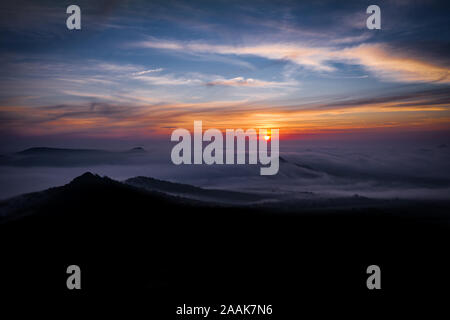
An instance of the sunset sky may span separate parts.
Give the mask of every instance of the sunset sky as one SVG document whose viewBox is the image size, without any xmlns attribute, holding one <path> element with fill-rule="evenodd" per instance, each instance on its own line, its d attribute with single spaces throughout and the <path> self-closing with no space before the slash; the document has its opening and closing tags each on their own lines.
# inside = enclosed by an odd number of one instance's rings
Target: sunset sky
<svg viewBox="0 0 450 320">
<path fill-rule="evenodd" d="M 399 132 L 447 132 L 450 128 L 450 55 L 449 8 L 444 1 L 378 1 L 382 16 L 381 30 L 367 30 L 366 25 L 366 9 L 373 1 L 215 1 L 198 1 L 4 1 L 0 6 L 0 115 L 2 143 L 12 145 L 15 140 L 31 144 L 51 142 L 63 146 L 66 139 L 168 139 L 172 130 L 179 127 L 192 129 L 193 120 L 202 120 L 204 128 L 280 128 L 281 137 L 296 139 L 317 134 L 325 137 L 341 133 L 395 134 Z M 71 31 L 66 28 L 66 7 L 71 4 L 80 5 L 82 14 L 82 31 Z"/>
</svg>

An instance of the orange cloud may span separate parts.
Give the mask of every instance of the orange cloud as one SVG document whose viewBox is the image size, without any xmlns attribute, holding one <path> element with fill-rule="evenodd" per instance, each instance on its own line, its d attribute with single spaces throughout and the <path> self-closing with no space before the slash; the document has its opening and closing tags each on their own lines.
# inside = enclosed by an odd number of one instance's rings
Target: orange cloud
<svg viewBox="0 0 450 320">
<path fill-rule="evenodd" d="M 446 96 L 441 96 L 437 100 L 435 96 L 441 94 L 434 91 L 430 94 L 434 99 L 424 97 L 424 93 L 417 93 L 418 98 L 414 98 L 414 94 L 401 98 L 385 98 L 372 101 L 368 99 L 362 100 L 340 101 L 328 104 L 290 105 L 243 104 L 239 102 L 220 101 L 209 103 L 146 105 L 130 107 L 104 104 L 93 107 L 89 105 L 42 107 L 0 107 L 0 116 L 3 120 L 2 129 L 29 135 L 42 134 L 70 133 L 97 136 L 167 136 L 175 128 L 191 128 L 194 120 L 202 120 L 205 127 L 222 129 L 233 128 L 280 128 L 283 135 L 342 130 L 352 131 L 364 129 L 405 128 L 427 128 L 448 127 L 450 120 L 450 104 L 444 101 Z"/>
</svg>

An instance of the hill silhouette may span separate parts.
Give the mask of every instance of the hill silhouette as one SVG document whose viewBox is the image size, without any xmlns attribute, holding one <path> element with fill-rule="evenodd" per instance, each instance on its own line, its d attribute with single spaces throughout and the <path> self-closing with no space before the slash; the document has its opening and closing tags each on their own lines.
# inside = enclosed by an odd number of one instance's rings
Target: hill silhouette
<svg viewBox="0 0 450 320">
<path fill-rule="evenodd" d="M 125 299 L 147 298 L 156 309 L 166 307 L 168 303 L 181 303 L 189 299 L 212 299 L 221 303 L 252 297 L 260 302 L 268 300 L 286 312 L 294 312 L 298 297 L 321 300 L 325 297 L 371 304 L 365 285 L 367 265 L 378 263 L 386 273 L 383 284 L 387 287 L 385 298 L 408 292 L 412 295 L 434 288 L 434 283 L 449 284 L 447 272 L 449 265 L 445 249 L 449 239 L 448 220 L 448 208 L 443 204 L 417 204 L 413 207 L 384 207 L 337 210 L 307 211 L 295 206 L 285 211 L 273 206 L 221 206 L 144 189 L 90 173 L 85 173 L 64 186 L 0 202 L 0 207 L 9 216 L 0 223 L 0 240 L 3 245 L 0 282 L 11 295 L 37 294 L 58 299 L 69 299 L 74 294 L 65 289 L 65 268 L 71 264 L 78 264 L 85 274 L 82 295 L 87 300 L 100 296 L 119 296 Z M 159 185 L 172 186 L 156 180 L 145 180 Z M 176 185 L 177 188 L 198 191 L 187 186 Z M 425 272 L 428 277 L 416 277 Z"/>
<path fill-rule="evenodd" d="M 152 191 L 159 191 L 174 195 L 206 201 L 213 201 L 216 203 L 255 203 L 263 200 L 267 200 L 268 196 L 264 194 L 247 193 L 224 190 L 205 189 L 186 184 L 176 183 L 161 180 L 147 177 L 141 177 L 128 178 L 125 182 L 126 184 Z"/>
</svg>

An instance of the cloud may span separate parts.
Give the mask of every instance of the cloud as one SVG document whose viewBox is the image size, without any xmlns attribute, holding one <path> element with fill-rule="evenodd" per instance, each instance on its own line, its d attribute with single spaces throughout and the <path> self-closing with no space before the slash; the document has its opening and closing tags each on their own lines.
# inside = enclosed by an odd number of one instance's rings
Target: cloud
<svg viewBox="0 0 450 320">
<path fill-rule="evenodd" d="M 416 56 L 412 56 L 399 52 L 384 44 L 362 44 L 357 46 L 341 48 L 302 46 L 297 44 L 289 43 L 273 43 L 237 46 L 209 44 L 196 42 L 173 42 L 153 40 L 136 43 L 140 47 L 188 52 L 245 56 L 256 56 L 273 60 L 286 60 L 316 72 L 332 72 L 337 69 L 330 63 L 335 62 L 360 65 L 364 68 L 383 80 L 397 82 L 427 82 L 450 83 L 450 69 L 446 66 L 439 65 Z"/>
<path fill-rule="evenodd" d="M 280 60 L 278 59 L 289 60 L 300 65 L 306 66 L 318 70 L 331 71 L 333 68 L 324 64 L 323 49 L 310 47 L 303 47 L 291 44 L 272 44 L 247 46 L 212 45 L 203 43 L 189 42 L 188 43 L 178 42 L 156 41 L 151 40 L 137 43 L 136 45 L 141 47 L 174 50 L 178 50 L 191 52 L 232 55 L 250 55 L 263 57 L 269 59 Z"/>
<path fill-rule="evenodd" d="M 242 86 L 247 87 L 260 87 L 264 88 L 271 87 L 281 87 L 286 86 L 297 85 L 297 82 L 277 82 L 260 80 L 249 78 L 240 77 L 236 77 L 231 79 L 219 79 L 206 83 L 207 86 L 229 86 L 238 87 Z"/>
<path fill-rule="evenodd" d="M 241 76 L 228 79 L 221 77 L 204 74 L 196 72 L 192 73 L 187 73 L 183 75 L 168 74 L 162 75 L 145 75 L 154 71 L 153 70 L 150 72 L 141 72 L 133 74 L 133 78 L 153 85 L 164 86 L 198 85 L 215 86 L 241 87 L 254 88 L 285 88 L 291 86 L 299 86 L 298 82 L 293 80 L 281 82 L 273 81 L 268 81 L 250 78 L 246 78 Z"/>
<path fill-rule="evenodd" d="M 363 42 L 371 38 L 373 36 L 369 33 L 364 33 L 361 35 L 355 36 L 351 36 L 340 38 L 330 40 L 331 43 L 336 44 L 343 44 L 354 43 Z"/>
<path fill-rule="evenodd" d="M 136 65 L 128 64 L 105 63 L 99 63 L 96 67 L 96 69 L 102 71 L 107 72 L 122 73 L 126 73 L 135 71 L 137 67 Z"/>
<path fill-rule="evenodd" d="M 202 80 L 195 77 L 176 76 L 169 74 L 167 75 L 156 76 L 140 75 L 134 76 L 134 79 L 140 80 L 148 83 L 154 85 L 170 86 L 175 85 L 195 85 L 195 84 L 199 85 L 203 83 Z"/>
<path fill-rule="evenodd" d="M 95 96 L 95 100 L 100 102 L 88 102 L 93 96 L 86 92 L 86 98 L 80 102 L 50 105 L 44 105 L 39 107 L 15 106 L 0 106 L 0 117 L 2 124 L 2 132 L 19 132 L 24 135 L 40 134 L 78 133 L 95 136 L 99 134 L 113 136 L 118 135 L 143 137 L 154 133 L 166 135 L 169 128 L 176 127 L 190 128 L 194 120 L 203 120 L 206 126 L 222 129 L 231 128 L 280 128 L 285 135 L 343 132 L 359 132 L 359 130 L 371 130 L 375 132 L 385 132 L 391 128 L 395 130 L 412 129 L 447 129 L 450 118 L 450 95 L 446 87 L 401 93 L 382 96 L 342 97 L 323 98 L 317 97 L 308 102 L 285 105 L 273 102 L 244 100 L 236 101 L 215 101 L 184 103 L 167 103 L 130 100 L 125 97 Z M 249 79 L 239 78 L 226 80 L 238 83 L 246 83 Z M 83 92 L 67 92 L 67 94 L 83 95 Z"/>
<path fill-rule="evenodd" d="M 414 106 L 419 106 L 425 109 L 429 106 L 438 105 L 445 107 L 450 107 L 450 92 L 446 87 L 419 91 L 417 91 L 392 95 L 358 98 L 339 100 L 326 104 L 327 107 L 331 108 L 335 108 L 363 106 L 367 106 L 374 105 L 387 108 L 403 106 L 407 107 Z"/>
<path fill-rule="evenodd" d="M 164 70 L 163 68 L 158 68 L 156 69 L 151 69 L 138 72 L 133 73 L 132 75 L 134 76 L 138 76 L 150 73 L 160 72 Z"/>
<path fill-rule="evenodd" d="M 342 50 L 336 54 L 338 59 L 353 61 L 364 66 L 369 71 L 373 73 L 380 78 L 391 81 L 406 82 L 427 82 L 450 83 L 450 67 L 436 65 L 429 61 L 425 61 L 417 57 L 412 57 L 395 52 L 395 53 L 386 46 L 380 45 L 364 44 L 357 47 Z"/>
</svg>

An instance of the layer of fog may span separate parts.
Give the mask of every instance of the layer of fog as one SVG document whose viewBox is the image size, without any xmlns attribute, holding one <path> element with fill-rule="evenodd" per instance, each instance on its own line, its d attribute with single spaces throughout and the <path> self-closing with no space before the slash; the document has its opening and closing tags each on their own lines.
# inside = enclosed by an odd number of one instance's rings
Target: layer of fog
<svg viewBox="0 0 450 320">
<path fill-rule="evenodd" d="M 111 155 L 106 155 L 104 161 L 95 161 L 91 165 L 87 159 L 76 164 L 65 165 L 53 159 L 46 164 L 44 160 L 37 162 L 28 162 L 24 165 L 15 165 L 12 161 L 0 166 L 0 199 L 64 184 L 87 171 L 107 176 L 120 181 L 137 176 L 147 176 L 169 181 L 185 183 L 207 188 L 228 189 L 237 191 L 268 192 L 276 194 L 303 197 L 312 193 L 321 197 L 334 197 L 359 195 L 374 198 L 400 198 L 449 199 L 450 192 L 450 148 L 445 145 L 424 147 L 401 146 L 393 147 L 373 146 L 299 147 L 281 150 L 280 172 L 274 176 L 259 176 L 260 165 L 173 165 L 170 160 L 170 150 L 151 150 L 139 153 L 120 154 L 120 161 L 111 161 Z"/>
</svg>

